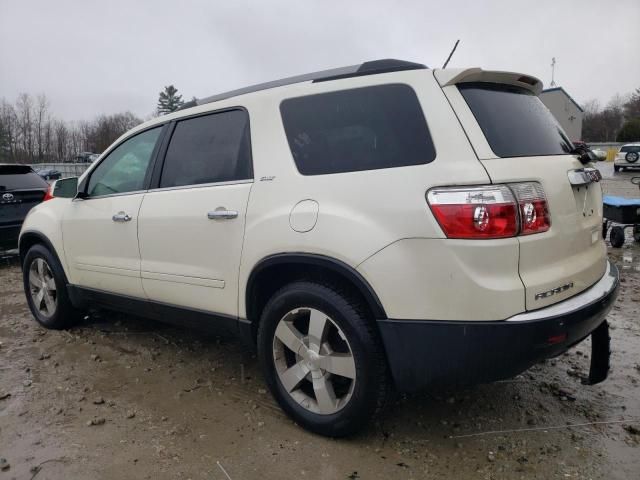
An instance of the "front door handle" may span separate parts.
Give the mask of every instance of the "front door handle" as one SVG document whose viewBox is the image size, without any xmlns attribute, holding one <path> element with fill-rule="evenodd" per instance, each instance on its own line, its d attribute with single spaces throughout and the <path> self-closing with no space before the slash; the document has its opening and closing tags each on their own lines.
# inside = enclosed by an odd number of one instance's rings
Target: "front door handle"
<svg viewBox="0 0 640 480">
<path fill-rule="evenodd" d="M 218 207 L 216 210 L 208 212 L 207 215 L 208 218 L 214 220 L 222 220 L 233 219 L 239 216 L 237 211 L 228 210 L 223 207 Z"/>
<path fill-rule="evenodd" d="M 111 217 L 114 222 L 127 222 L 129 221 L 133 218 L 124 212 L 122 211 L 115 214 Z"/>
</svg>

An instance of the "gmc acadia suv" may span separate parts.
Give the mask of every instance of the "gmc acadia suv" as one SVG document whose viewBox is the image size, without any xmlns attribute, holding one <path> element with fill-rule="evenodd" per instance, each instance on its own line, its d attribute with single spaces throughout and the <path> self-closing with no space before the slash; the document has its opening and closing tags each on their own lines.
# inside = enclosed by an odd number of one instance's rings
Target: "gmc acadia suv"
<svg viewBox="0 0 640 480">
<path fill-rule="evenodd" d="M 195 106 L 148 121 L 120 137 L 80 178 L 57 181 L 52 199 L 34 208 L 25 220 L 20 239 L 25 293 L 35 319 L 47 328 L 68 328 L 85 308 L 96 305 L 202 328 L 225 328 L 256 347 L 267 385 L 283 409 L 299 424 L 322 435 L 345 436 L 368 424 L 392 390 L 409 391 L 442 385 L 486 382 L 516 375 L 542 359 L 557 356 L 592 333 L 593 349 L 590 384 L 603 380 L 608 372 L 609 340 L 605 317 L 617 294 L 618 272 L 608 261 L 602 236 L 602 205 L 599 173 L 585 162 L 538 98 L 542 82 L 527 75 L 471 69 L 432 70 L 419 64 L 394 60 L 381 60 L 259 85 L 197 101 Z"/>
</svg>

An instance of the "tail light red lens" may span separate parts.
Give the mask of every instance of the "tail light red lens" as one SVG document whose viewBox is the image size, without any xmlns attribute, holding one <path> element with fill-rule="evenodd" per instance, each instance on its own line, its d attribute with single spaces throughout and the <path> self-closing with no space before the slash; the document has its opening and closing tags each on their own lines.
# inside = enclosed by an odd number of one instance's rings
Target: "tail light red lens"
<svg viewBox="0 0 640 480">
<path fill-rule="evenodd" d="M 546 199 L 541 184 L 534 182 L 527 182 L 507 185 L 491 185 L 475 187 L 452 187 L 431 189 L 426 196 L 431 209 L 447 238 L 466 239 L 489 239 L 513 237 L 519 234 L 524 235 L 543 232 L 550 228 L 550 218 Z"/>
<path fill-rule="evenodd" d="M 520 234 L 525 235 L 547 231 L 550 227 L 550 217 L 546 198 L 542 186 L 536 182 L 527 182 L 509 185 L 515 195 L 518 202 L 519 208 L 521 228 Z"/>
<path fill-rule="evenodd" d="M 512 192 L 505 186 L 497 185 L 495 186 L 443 188 L 434 189 L 428 192 L 427 199 L 434 215 L 448 238 L 469 239 L 483 239 L 512 237 L 518 233 L 518 221 L 517 204 Z"/>
<path fill-rule="evenodd" d="M 42 200 L 43 202 L 54 198 L 54 197 L 52 194 L 52 185 L 49 185 L 49 186 Z"/>
</svg>

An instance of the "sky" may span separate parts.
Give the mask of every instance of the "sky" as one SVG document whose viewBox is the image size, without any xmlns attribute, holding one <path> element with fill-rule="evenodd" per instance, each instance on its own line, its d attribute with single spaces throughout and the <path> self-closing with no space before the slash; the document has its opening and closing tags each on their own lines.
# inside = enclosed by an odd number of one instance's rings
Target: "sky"
<svg viewBox="0 0 640 480">
<path fill-rule="evenodd" d="M 128 110 L 145 119 L 155 110 L 159 91 L 173 83 L 185 99 L 205 96 L 279 78 L 383 58 L 395 58 L 423 63 L 440 69 L 457 38 L 461 42 L 448 66 L 515 71 L 539 77 L 547 87 L 551 79 L 551 58 L 556 57 L 556 82 L 580 103 L 596 98 L 603 107 L 615 93 L 626 94 L 640 87 L 640 0 L 584 0 L 492 1 L 270 0 L 266 1 L 219 0 L 125 0 L 0 0 L 0 96 L 13 103 L 20 92 L 47 94 L 53 114 L 68 121 L 87 120 L 101 113 L 109 114 Z"/>
</svg>

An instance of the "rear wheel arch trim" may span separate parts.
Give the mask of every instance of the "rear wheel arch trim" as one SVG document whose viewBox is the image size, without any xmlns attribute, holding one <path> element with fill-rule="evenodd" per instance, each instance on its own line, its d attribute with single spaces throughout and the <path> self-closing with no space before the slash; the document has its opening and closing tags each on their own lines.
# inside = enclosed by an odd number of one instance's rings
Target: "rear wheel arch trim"
<svg viewBox="0 0 640 480">
<path fill-rule="evenodd" d="M 322 267 L 340 275 L 354 285 L 362 296 L 376 319 L 386 319 L 387 317 L 383 306 L 374 290 L 364 277 L 354 268 L 343 262 L 334 258 L 323 255 L 307 253 L 281 253 L 268 256 L 256 263 L 251 272 L 248 278 L 245 290 L 245 305 L 248 320 L 252 323 L 255 318 L 249 313 L 252 311 L 251 302 L 256 285 L 256 280 L 262 271 L 272 266 L 289 264 L 294 265 L 310 265 Z"/>
</svg>

